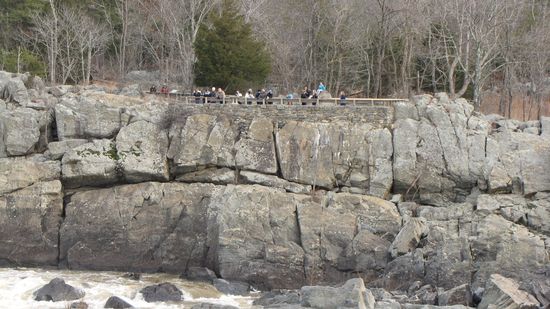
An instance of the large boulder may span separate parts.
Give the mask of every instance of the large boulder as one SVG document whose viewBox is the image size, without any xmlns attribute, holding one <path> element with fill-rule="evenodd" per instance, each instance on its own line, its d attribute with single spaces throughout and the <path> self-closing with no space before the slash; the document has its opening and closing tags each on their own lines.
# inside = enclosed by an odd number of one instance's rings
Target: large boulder
<svg viewBox="0 0 550 309">
<path fill-rule="evenodd" d="M 138 121 L 122 128 L 119 132 L 116 138 L 116 149 L 120 164 L 125 180 L 129 183 L 155 180 L 160 181 L 165 181 L 169 180 L 169 174 L 168 163 L 166 155 L 169 143 L 167 132 L 162 130 L 155 124 L 143 121 Z"/>
<path fill-rule="evenodd" d="M 473 258 L 473 265 L 476 272 L 473 278 L 473 290 L 484 285 L 491 275 L 496 273 L 516 279 L 521 281 L 533 279 L 536 271 L 541 270 L 549 263 L 548 256 L 544 241 L 541 237 L 531 232 L 525 227 L 506 220 L 502 217 L 494 214 L 483 216 L 478 213 L 471 227 L 472 231 L 469 251 L 470 251 Z M 517 269 L 528 269 L 532 271 L 517 272 Z"/>
<path fill-rule="evenodd" d="M 127 125 L 133 118 L 148 118 L 138 111 L 150 109 L 151 105 L 147 105 L 139 99 L 94 92 L 80 95 L 69 93 L 62 96 L 59 103 L 55 105 L 55 115 L 58 137 L 60 140 L 71 139 L 96 139 L 113 138 L 123 126 Z"/>
<path fill-rule="evenodd" d="M 397 256 L 405 254 L 414 250 L 419 243 L 421 238 L 426 236 L 428 232 L 428 228 L 426 224 L 425 219 L 421 218 L 411 218 L 403 227 L 392 243 L 389 251 L 392 258 L 396 258 Z"/>
<path fill-rule="evenodd" d="M 55 107 L 55 115 L 58 138 L 61 140 L 70 139 L 93 138 L 111 138 L 121 128 L 120 117 L 120 111 L 115 108 L 111 108 L 90 101 L 83 97 L 75 97 L 63 98 Z"/>
<path fill-rule="evenodd" d="M 28 75 L 22 74 L 12 74 L 4 71 L 0 71 L 0 99 L 3 99 L 9 102 L 11 101 L 19 104 L 25 107 L 29 100 L 29 95 L 25 83 L 28 79 Z"/>
<path fill-rule="evenodd" d="M 29 154 L 38 150 L 41 132 L 48 123 L 49 119 L 47 113 L 41 112 L 28 108 L 18 108 L 0 113 L 0 157 L 11 156 L 20 156 Z"/>
<path fill-rule="evenodd" d="M 60 278 L 53 279 L 47 284 L 33 293 L 34 300 L 39 301 L 55 301 L 53 302 L 76 300 L 85 297 L 85 292 L 81 290 L 70 285 L 66 284 L 64 280 Z"/>
<path fill-rule="evenodd" d="M 330 189 L 337 187 L 348 187 L 357 188 L 362 193 L 368 193 L 383 197 L 389 192 L 392 184 L 391 158 L 393 153 L 393 146 L 391 142 L 391 133 L 386 129 L 376 129 L 369 124 L 353 124 L 348 122 L 317 123 L 289 121 L 276 131 L 276 144 L 280 167 L 283 178 L 290 181 Z"/>
<path fill-rule="evenodd" d="M 121 171 L 118 162 L 119 156 L 117 151 L 115 142 L 108 140 L 94 140 L 93 142 L 81 145 L 72 149 L 65 154 L 62 159 L 62 176 L 64 184 L 69 188 L 73 188 L 83 186 L 102 186 L 116 183 L 119 179 L 121 175 Z"/>
<path fill-rule="evenodd" d="M 375 301 L 373 295 L 365 287 L 362 279 L 350 279 L 342 287 L 314 286 L 306 286 L 301 288 L 301 305 L 305 307 L 328 309 L 347 308 L 357 308 L 374 309 L 374 305 Z"/>
<path fill-rule="evenodd" d="M 550 166 L 550 157 L 547 155 L 550 150 L 550 139 L 537 135 L 506 131 L 493 136 L 492 147 L 496 157 L 491 159 L 487 164 L 488 181 L 491 192 L 512 193 L 527 195 L 531 195 L 537 192 L 546 191 L 550 190 L 550 175 L 547 173 L 541 173 L 541 169 Z"/>
<path fill-rule="evenodd" d="M 113 308 L 117 309 L 130 308 L 134 308 L 130 303 L 124 300 L 119 297 L 115 296 L 111 296 L 106 302 L 104 306 L 104 308 Z"/>
<path fill-rule="evenodd" d="M 205 266 L 204 258 L 207 253 L 207 219 L 209 201 L 221 189 L 212 185 L 169 183 L 142 183 L 138 184 L 119 186 L 103 189 L 78 192 L 72 195 L 65 208 L 66 217 L 61 228 L 60 245 L 60 259 L 74 269 L 104 269 L 134 271 L 161 271 L 181 273 L 188 267 Z"/>
<path fill-rule="evenodd" d="M 57 180 L 39 182 L 10 193 L 0 196 L 0 265 L 56 266 L 58 262 L 58 252 L 59 228 L 62 220 L 63 210 L 63 195 L 61 182 Z"/>
<path fill-rule="evenodd" d="M 307 197 L 287 194 L 283 191 L 257 186 L 237 186 L 229 185 L 211 199 L 208 211 L 208 262 L 223 279 L 246 281 L 259 288 L 275 288 L 290 287 L 297 288 L 304 283 L 304 253 L 300 243 L 300 230 L 295 213 L 297 205 L 304 202 Z"/>
<path fill-rule="evenodd" d="M 148 286 L 140 290 L 140 292 L 143 296 L 144 300 L 147 302 L 170 302 L 168 301 L 178 302 L 183 300 L 183 295 L 182 291 L 171 283 L 163 283 L 156 285 Z"/>
<path fill-rule="evenodd" d="M 9 193 L 13 192 L 40 182 L 56 180 L 60 178 L 61 170 L 60 162 L 45 160 L 41 155 L 29 158 L 0 158 L 0 196 Z"/>
<path fill-rule="evenodd" d="M 526 292 L 519 289 L 519 284 L 515 281 L 497 274 L 492 274 L 489 279 L 486 286 L 481 303 L 476 307 L 479 309 L 489 309 L 493 308 L 506 309 L 535 309 L 539 308 L 539 302 L 533 296 Z"/>
<path fill-rule="evenodd" d="M 214 279 L 213 284 L 216 289 L 222 293 L 229 295 L 240 295 L 244 296 L 249 294 L 251 290 L 250 285 L 245 282 L 237 281 L 229 281 L 222 279 Z"/>
<path fill-rule="evenodd" d="M 394 204 L 390 202 L 374 197 L 343 193 L 339 194 L 330 193 L 320 199 L 320 203 L 312 202 L 305 202 L 298 204 L 297 211 L 300 233 L 301 244 L 305 253 L 305 267 L 308 280 L 323 280 L 334 281 L 339 280 L 349 272 L 358 271 L 373 278 L 377 277 L 387 264 L 387 251 L 391 241 L 399 231 L 401 224 L 401 219 Z"/>
<path fill-rule="evenodd" d="M 202 168 L 215 166 L 220 167 L 235 167 L 234 145 L 237 135 L 236 128 L 232 126 L 231 120 L 225 116 L 215 116 L 204 114 L 198 114 L 187 117 L 184 124 L 175 124 L 170 130 L 170 148 L 168 152 L 168 158 L 173 160 L 174 171 L 177 175 L 198 170 Z"/>
</svg>

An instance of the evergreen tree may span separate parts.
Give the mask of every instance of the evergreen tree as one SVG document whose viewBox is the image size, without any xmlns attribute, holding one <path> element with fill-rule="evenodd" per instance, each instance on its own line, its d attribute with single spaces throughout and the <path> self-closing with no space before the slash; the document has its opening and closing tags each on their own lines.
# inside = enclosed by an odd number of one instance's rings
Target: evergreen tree
<svg viewBox="0 0 550 309">
<path fill-rule="evenodd" d="M 263 84 L 271 68 L 270 59 L 263 43 L 258 41 L 253 37 L 250 25 L 244 22 L 244 18 L 238 11 L 232 0 L 224 0 L 220 12 L 214 11 L 209 17 L 209 24 L 201 28 L 197 36 L 195 47 L 197 62 L 195 66 L 195 84 L 202 86 L 213 86 L 225 88 L 228 93 Z"/>
</svg>

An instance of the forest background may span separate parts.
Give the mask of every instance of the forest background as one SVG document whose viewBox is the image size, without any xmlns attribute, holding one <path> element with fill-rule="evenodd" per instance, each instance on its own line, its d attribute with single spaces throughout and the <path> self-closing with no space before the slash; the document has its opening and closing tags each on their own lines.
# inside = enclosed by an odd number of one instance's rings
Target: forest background
<svg viewBox="0 0 550 309">
<path fill-rule="evenodd" d="M 30 72 L 44 77 L 50 83 L 89 83 L 91 79 L 123 80 L 128 72 L 139 70 L 156 71 L 160 80 L 176 83 L 189 92 L 198 81 L 197 63 L 200 56 L 211 53 L 199 44 L 217 20 L 228 19 L 225 5 L 229 1 L 238 13 L 240 25 L 230 31 L 247 32 L 232 42 L 252 54 L 266 52 L 265 61 L 250 67 L 266 64 L 250 82 L 250 87 L 272 87 L 281 93 L 298 92 L 306 85 L 313 87 L 322 80 L 334 96 L 342 90 L 350 95 L 362 97 L 407 97 L 422 93 L 448 92 L 452 97 L 466 97 L 472 101 L 476 109 L 488 113 L 495 113 L 522 120 L 537 119 L 542 115 L 550 115 L 550 0 L 230 0 L 0 0 L 0 70 L 15 72 Z M 226 53 L 229 62 L 244 64 L 231 60 L 232 53 Z"/>
</svg>

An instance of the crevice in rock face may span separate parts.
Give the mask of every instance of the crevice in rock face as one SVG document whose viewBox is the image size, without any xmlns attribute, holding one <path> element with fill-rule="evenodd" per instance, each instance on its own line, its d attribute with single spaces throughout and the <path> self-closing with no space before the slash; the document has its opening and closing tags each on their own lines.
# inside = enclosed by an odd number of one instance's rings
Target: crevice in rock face
<svg viewBox="0 0 550 309">
<path fill-rule="evenodd" d="M 62 233 L 62 229 L 67 213 L 67 207 L 71 202 L 72 197 L 72 193 L 70 194 L 65 194 L 63 197 L 63 206 L 57 234 L 58 237 L 57 242 L 57 263 L 58 267 L 62 268 L 66 268 L 67 262 L 66 257 L 62 259 L 61 245 Z"/>
<path fill-rule="evenodd" d="M 278 129 L 274 129 L 272 135 L 275 151 L 275 157 L 277 170 L 276 173 L 277 177 L 284 179 L 283 177 L 281 165 L 280 160 L 280 150 L 278 146 L 276 134 Z"/>
<path fill-rule="evenodd" d="M 54 109 L 51 109 L 46 112 L 49 113 L 51 118 L 49 123 L 46 127 L 45 130 L 46 130 L 45 134 L 46 140 L 46 144 L 52 142 L 60 141 L 59 140 L 58 131 L 57 127 L 57 123 Z"/>
</svg>

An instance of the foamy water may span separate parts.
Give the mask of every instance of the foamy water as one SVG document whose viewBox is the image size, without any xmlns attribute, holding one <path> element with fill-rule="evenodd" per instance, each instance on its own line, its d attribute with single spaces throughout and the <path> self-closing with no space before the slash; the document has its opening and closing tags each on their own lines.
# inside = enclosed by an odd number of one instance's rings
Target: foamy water
<svg viewBox="0 0 550 309">
<path fill-rule="evenodd" d="M 123 278 L 124 273 L 56 270 L 48 270 L 20 268 L 16 269 L 8 268 L 0 268 L 0 308 L 53 308 L 66 309 L 74 302 L 82 301 L 88 304 L 89 308 L 103 308 L 108 298 L 112 296 L 118 296 L 137 308 L 157 308 L 162 309 L 189 308 L 196 304 L 204 302 L 208 303 L 228 305 L 244 308 L 254 308 L 252 305 L 253 297 L 230 296 L 221 294 L 212 285 L 204 283 L 190 282 L 173 275 L 161 274 L 142 274 L 140 281 Z M 86 291 L 85 297 L 77 301 L 57 302 L 33 301 L 33 292 L 57 277 L 64 279 L 66 283 Z M 183 292 L 184 302 L 176 303 L 146 303 L 139 292 L 145 286 L 166 282 L 174 284 Z"/>
</svg>

